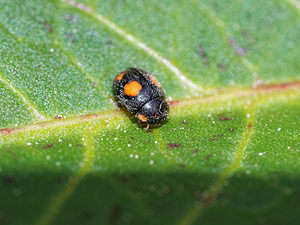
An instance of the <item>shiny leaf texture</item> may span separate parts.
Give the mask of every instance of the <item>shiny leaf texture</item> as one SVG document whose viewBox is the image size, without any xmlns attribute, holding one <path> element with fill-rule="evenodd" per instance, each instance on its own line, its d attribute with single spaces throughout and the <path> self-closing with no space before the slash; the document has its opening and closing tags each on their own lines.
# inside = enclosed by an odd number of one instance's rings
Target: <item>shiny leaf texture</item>
<svg viewBox="0 0 300 225">
<path fill-rule="evenodd" d="M 172 0 L 134 0 L 48 0 L 1 0 L 0 8 L 0 225 L 32 224 L 36 225 L 63 224 L 162 224 L 166 225 L 223 224 L 298 224 L 300 207 L 300 3 L 296 0 L 222 0 L 190 0 L 186 1 Z M 158 128 L 146 130 L 138 126 L 137 122 L 116 104 L 112 89 L 112 80 L 120 71 L 132 66 L 142 68 L 154 74 L 163 86 L 171 107 L 168 123 Z"/>
</svg>

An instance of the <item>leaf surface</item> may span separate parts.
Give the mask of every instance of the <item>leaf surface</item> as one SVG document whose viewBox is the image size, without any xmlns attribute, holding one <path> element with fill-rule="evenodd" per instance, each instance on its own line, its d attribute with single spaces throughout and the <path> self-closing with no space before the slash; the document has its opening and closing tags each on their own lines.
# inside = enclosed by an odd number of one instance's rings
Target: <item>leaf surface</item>
<svg viewBox="0 0 300 225">
<path fill-rule="evenodd" d="M 300 130 L 300 66 L 299 62 L 300 42 L 300 2 L 295 0 L 278 1 L 243 1 L 174 1 L 170 0 L 162 1 L 80 1 L 4 0 L 0 2 L 0 143 L 0 223 L 5 225 L 30 224 L 42 225 L 51 224 L 176 224 L 180 225 L 197 224 L 295 224 L 298 220 L 300 188 Z M 162 127 L 146 131 L 116 105 L 112 89 L 112 81 L 116 74 L 130 66 L 140 67 L 153 73 L 161 83 L 170 101 L 171 108 L 169 121 Z"/>
</svg>

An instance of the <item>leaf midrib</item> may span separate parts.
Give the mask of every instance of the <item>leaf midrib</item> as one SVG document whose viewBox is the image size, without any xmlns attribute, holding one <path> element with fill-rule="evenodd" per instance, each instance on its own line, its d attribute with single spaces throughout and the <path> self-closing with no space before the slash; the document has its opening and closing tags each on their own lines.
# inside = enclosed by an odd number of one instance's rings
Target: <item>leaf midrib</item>
<svg viewBox="0 0 300 225">
<path fill-rule="evenodd" d="M 236 89 L 220 91 L 218 94 L 188 99 L 184 99 L 172 102 L 170 102 L 171 110 L 171 116 L 179 114 L 176 110 L 189 105 L 208 104 L 213 104 L 213 102 L 219 103 L 223 102 L 227 102 L 231 100 L 256 98 L 255 97 L 259 96 L 260 98 L 256 100 L 257 104 L 265 102 L 269 100 L 274 101 L 280 101 L 280 97 L 279 99 L 278 96 L 283 96 L 287 98 L 293 97 L 300 94 L 300 81 L 296 81 L 287 83 L 271 85 L 266 85 L 256 88 L 252 88 Z M 55 128 L 67 125 L 71 125 L 82 124 L 93 121 L 101 119 L 110 118 L 120 119 L 121 118 L 126 119 L 125 113 L 119 110 L 115 110 L 113 111 L 109 111 L 89 114 L 83 115 L 78 115 L 71 117 L 67 118 L 59 119 L 52 118 L 51 120 L 35 123 L 33 123 L 22 126 L 11 128 L 4 128 L 0 130 L 0 137 L 11 136 L 12 134 L 17 135 L 17 134 L 25 131 Z"/>
</svg>

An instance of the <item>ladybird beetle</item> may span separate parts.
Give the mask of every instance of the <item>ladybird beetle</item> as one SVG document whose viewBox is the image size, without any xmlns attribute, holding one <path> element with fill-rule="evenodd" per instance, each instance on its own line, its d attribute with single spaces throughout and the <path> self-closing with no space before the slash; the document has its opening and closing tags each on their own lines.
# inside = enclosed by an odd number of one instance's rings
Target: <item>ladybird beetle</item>
<svg viewBox="0 0 300 225">
<path fill-rule="evenodd" d="M 137 118 L 141 126 L 158 126 L 164 123 L 168 117 L 169 110 L 169 106 L 166 100 L 166 97 L 162 88 L 160 84 L 155 77 L 148 72 L 142 69 L 138 68 L 128 68 L 128 69 L 118 74 L 114 80 L 113 86 L 116 98 L 119 103 L 123 106 Z"/>
</svg>

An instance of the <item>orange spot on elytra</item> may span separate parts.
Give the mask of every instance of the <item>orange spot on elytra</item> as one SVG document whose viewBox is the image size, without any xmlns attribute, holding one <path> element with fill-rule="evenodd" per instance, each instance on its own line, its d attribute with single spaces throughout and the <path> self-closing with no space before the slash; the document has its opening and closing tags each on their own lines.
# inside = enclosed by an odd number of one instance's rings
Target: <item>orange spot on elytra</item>
<svg viewBox="0 0 300 225">
<path fill-rule="evenodd" d="M 147 117 L 143 116 L 145 115 L 140 114 L 136 117 L 139 117 L 137 118 L 143 122 L 146 122 L 147 121 Z"/>
<path fill-rule="evenodd" d="M 124 92 L 126 95 L 133 96 L 137 96 L 141 90 L 142 89 L 142 85 L 138 82 L 136 81 L 132 81 L 128 83 L 127 83 L 124 88 Z"/>
<path fill-rule="evenodd" d="M 125 74 L 126 73 L 122 73 L 118 75 L 116 79 L 120 81 L 121 79 L 122 81 L 122 79 Z"/>
<path fill-rule="evenodd" d="M 150 78 L 153 83 L 158 87 L 161 88 L 161 86 L 157 79 L 153 76 L 151 74 Z"/>
</svg>

